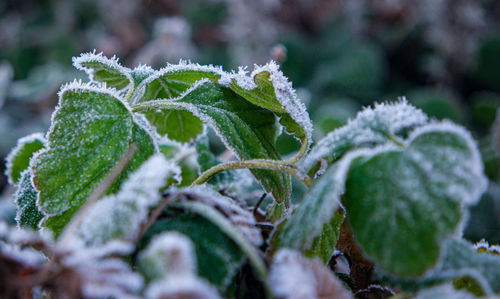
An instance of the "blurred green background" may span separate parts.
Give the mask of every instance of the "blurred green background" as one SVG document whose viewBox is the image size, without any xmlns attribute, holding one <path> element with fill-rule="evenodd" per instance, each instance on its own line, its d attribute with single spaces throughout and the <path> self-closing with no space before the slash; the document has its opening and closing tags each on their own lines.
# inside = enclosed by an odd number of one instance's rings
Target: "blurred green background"
<svg viewBox="0 0 500 299">
<path fill-rule="evenodd" d="M 448 119 L 466 126 L 479 142 L 490 186 L 480 203 L 473 208 L 465 231 L 466 237 L 474 241 L 483 236 L 492 243 L 500 243 L 500 122 L 496 121 L 500 98 L 500 1 L 483 0 L 158 0 L 0 0 L 0 155 L 3 159 L 19 138 L 27 134 L 47 131 L 60 84 L 83 76 L 71 67 L 71 57 L 94 49 L 108 56 L 118 56 L 123 64 L 130 67 L 145 63 L 157 68 L 186 59 L 203 64 L 221 65 L 227 70 L 264 63 L 272 59 L 278 61 L 308 107 L 315 126 L 315 139 L 344 124 L 362 107 L 377 101 L 391 101 L 403 96 L 436 119 Z M 12 189 L 6 185 L 6 176 L 0 176 L 0 217 L 11 217 L 12 208 L 10 196 Z M 282 136 L 278 141 L 279 150 L 285 155 L 296 149 L 297 143 L 289 136 Z"/>
</svg>

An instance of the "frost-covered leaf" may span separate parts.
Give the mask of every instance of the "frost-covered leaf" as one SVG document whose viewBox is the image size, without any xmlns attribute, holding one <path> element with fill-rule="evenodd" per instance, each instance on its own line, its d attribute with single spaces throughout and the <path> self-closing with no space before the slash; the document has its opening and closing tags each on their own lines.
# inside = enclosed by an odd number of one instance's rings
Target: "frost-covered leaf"
<svg viewBox="0 0 500 299">
<path fill-rule="evenodd" d="M 192 275 L 189 276 L 176 276 L 170 277 L 151 283 L 145 291 L 145 297 L 148 299 L 177 299 L 182 298 L 205 299 L 221 299 L 216 289 L 204 280 Z"/>
<path fill-rule="evenodd" d="M 198 202 L 190 202 L 178 197 L 176 205 L 172 204 L 170 208 L 166 212 L 168 217 L 157 220 L 152 226 L 145 236 L 145 241 L 157 234 L 164 231 L 177 231 L 189 237 L 193 242 L 196 252 L 198 268 L 198 274 L 206 279 L 221 291 L 225 290 L 231 282 L 234 276 L 248 257 L 257 276 L 262 280 L 265 275 L 265 268 L 254 247 L 247 242 L 243 236 L 234 229 L 232 224 L 219 212 L 208 205 Z"/>
<path fill-rule="evenodd" d="M 178 110 L 161 110 L 159 111 L 152 111 L 145 113 L 146 116 L 151 123 L 156 127 L 157 131 L 160 135 L 166 135 L 169 139 L 185 143 L 191 141 L 203 132 L 203 124 L 201 120 L 188 111 Z"/>
<path fill-rule="evenodd" d="M 143 103 L 147 107 L 161 107 L 165 109 L 173 109 L 186 110 L 191 112 L 205 123 L 211 126 L 229 149 L 231 149 L 241 160 L 256 159 L 267 159 L 280 160 L 281 158 L 274 145 L 277 137 L 276 119 L 273 113 L 250 103 L 237 95 L 230 90 L 212 83 L 207 78 L 195 84 L 192 88 L 180 97 L 172 100 L 161 100 Z M 288 200 L 291 190 L 290 176 L 274 171 L 255 169 L 251 170 L 268 192 L 272 192 L 276 200 L 280 202 Z"/>
<path fill-rule="evenodd" d="M 144 89 L 144 93 L 138 103 L 159 99 L 172 99 L 179 96 L 192 87 L 193 84 L 202 79 L 209 79 L 215 82 L 222 76 L 223 72 L 220 67 L 209 66 L 205 66 L 189 63 L 181 60 L 178 65 L 168 65 L 164 68 L 160 69 L 143 81 L 141 83 L 138 88 L 139 90 Z"/>
<path fill-rule="evenodd" d="M 389 282 L 402 289 L 411 290 L 420 289 L 442 283 L 447 282 L 454 282 L 455 287 L 465 287 L 470 291 L 479 295 L 491 295 L 500 293 L 500 256 L 486 252 L 478 252 L 474 245 L 463 239 L 451 239 L 444 244 L 441 260 L 433 270 L 423 277 L 418 279 L 406 279 L 388 278 Z"/>
<path fill-rule="evenodd" d="M 124 89 L 125 87 L 131 88 L 133 84 L 133 79 L 131 75 L 131 70 L 121 65 L 116 57 L 108 58 L 104 56 L 100 53 L 96 54 L 95 52 L 83 53 L 78 57 L 73 57 L 73 65 L 78 69 L 86 72 L 91 80 L 92 81 L 105 83 L 107 87 L 114 88 L 118 90 Z"/>
<path fill-rule="evenodd" d="M 355 157 L 352 163 L 346 184 L 344 203 L 350 224 L 356 240 L 368 258 L 372 259 L 388 272 L 398 276 L 416 276 L 421 275 L 437 263 L 439 257 L 441 244 L 457 230 L 462 219 L 462 207 L 476 203 L 486 186 L 486 180 L 483 174 L 481 160 L 477 149 L 470 135 L 463 128 L 447 123 L 434 123 L 415 130 L 409 137 L 404 147 L 387 146 L 373 150 L 363 149 L 349 154 Z"/>
<path fill-rule="evenodd" d="M 203 66 L 196 64 L 192 64 L 182 61 L 177 65 L 170 65 L 156 72 L 143 81 L 142 81 L 137 90 L 144 90 L 137 102 L 138 103 L 159 99 L 173 99 L 178 97 L 191 88 L 194 83 L 205 78 L 215 81 L 223 74 L 222 69 L 211 66 Z M 170 139 L 181 142 L 188 142 L 194 139 L 203 132 L 203 126 L 201 120 L 196 117 L 189 111 L 183 111 L 163 109 L 163 110 L 146 111 L 145 115 L 160 135 L 165 135 Z"/>
<path fill-rule="evenodd" d="M 145 291 L 146 298 L 205 298 L 209 299 L 216 298 L 220 298 L 215 288 L 196 275 L 197 271 L 196 258 L 193 244 L 189 238 L 177 232 L 166 232 L 155 236 L 146 249 L 140 252 L 138 259 L 139 268 L 146 278 L 151 281 Z"/>
<path fill-rule="evenodd" d="M 19 139 L 17 144 L 8 155 L 6 159 L 6 174 L 9 180 L 9 184 L 16 184 L 19 180 L 23 171 L 28 168 L 31 157 L 38 151 L 44 148 L 46 140 L 41 133 L 36 133 Z"/>
<path fill-rule="evenodd" d="M 135 169 L 154 152 L 155 147 L 149 133 L 136 123 L 126 103 L 122 102 L 117 95 L 108 90 L 75 83 L 64 86 L 60 93 L 59 105 L 52 118 L 52 123 L 48 135 L 47 148 L 40 151 L 32 160 L 35 188 L 40 191 L 38 202 L 39 208 L 47 217 L 44 221 L 43 226 L 49 228 L 57 235 L 61 232 L 65 225 L 93 191 L 106 176 L 108 172 L 127 150 L 132 143 L 136 144 L 138 150 L 123 173 L 111 189 L 113 191 L 117 189 L 120 182 L 124 180 L 129 173 Z"/>
<path fill-rule="evenodd" d="M 159 145 L 160 151 L 164 154 L 167 159 L 172 161 L 176 163 L 181 169 L 181 182 L 176 186 L 181 187 L 191 186 L 192 182 L 196 180 L 200 174 L 199 168 L 201 168 L 197 162 L 197 152 L 194 146 L 186 144 L 171 143 L 170 142 Z"/>
<path fill-rule="evenodd" d="M 159 279 L 167 275 L 183 275 L 195 273 L 197 269 L 195 253 L 191 240 L 182 234 L 175 232 L 165 232 L 155 236 L 144 250 L 141 251 L 138 257 L 138 264 L 140 270 L 149 281 Z"/>
<path fill-rule="evenodd" d="M 408 104 L 405 99 L 399 102 L 376 104 L 374 108 L 367 108 L 357 114 L 355 118 L 349 121 L 346 125 L 331 132 L 317 143 L 301 163 L 301 168 L 306 172 L 322 161 L 330 163 L 337 160 L 348 151 L 360 147 L 372 147 L 372 146 L 386 143 L 393 136 L 403 133 L 407 130 L 427 123 L 427 116 L 420 110 Z"/>
<path fill-rule="evenodd" d="M 310 248 L 305 251 L 304 255 L 311 258 L 318 257 L 322 260 L 324 264 L 328 264 L 335 250 L 335 246 L 339 237 L 340 229 L 345 217 L 343 210 L 339 211 L 336 211 L 330 221 L 324 225 L 321 234 L 314 239 Z"/>
<path fill-rule="evenodd" d="M 411 296 L 411 298 L 418 299 L 429 299 L 442 298 L 465 299 L 473 299 L 477 297 L 470 293 L 466 291 L 460 290 L 455 289 L 452 285 L 448 284 L 438 286 L 431 288 L 422 290 L 415 295 L 417 296 Z"/>
<path fill-rule="evenodd" d="M 299 252 L 288 249 L 282 249 L 275 254 L 271 268 L 269 278 L 269 283 L 276 298 L 291 299 L 307 298 L 314 299 L 326 298 L 339 299 L 348 299 L 353 297 L 344 289 L 342 284 L 329 269 L 324 266 L 319 260 L 310 260 L 302 256 Z"/>
<path fill-rule="evenodd" d="M 86 247 L 75 240 L 69 243 L 63 248 L 56 249 L 61 256 L 59 262 L 62 269 L 61 273 L 65 274 L 67 277 L 63 275 L 55 283 L 65 286 L 63 288 L 71 289 L 69 282 L 75 283 L 83 297 L 90 298 L 136 298 L 143 286 L 143 278 L 137 273 L 133 272 L 131 268 L 125 261 L 120 258 L 133 252 L 134 248 L 132 244 L 116 241 L 109 242 L 100 246 L 92 247 Z"/>
<path fill-rule="evenodd" d="M 224 196 L 210 188 L 203 186 L 195 186 L 195 187 L 180 189 L 172 192 L 171 195 L 175 198 L 182 201 L 190 201 L 199 202 L 214 208 L 228 219 L 233 228 L 245 238 L 249 242 L 256 246 L 260 246 L 263 242 L 260 230 L 256 226 L 256 221 L 253 215 L 250 211 L 244 209 L 235 203 L 234 199 Z"/>
<path fill-rule="evenodd" d="M 272 61 L 264 66 L 257 66 L 249 77 L 241 67 L 238 73 L 228 74 L 220 79 L 220 83 L 230 87 L 234 91 L 241 96 L 252 103 L 259 106 L 270 110 L 282 117 L 281 122 L 289 133 L 293 133 L 300 140 L 306 140 L 310 145 L 312 140 L 312 123 L 307 112 L 304 104 L 297 98 L 296 93 L 291 84 L 281 71 L 276 63 Z"/>
<path fill-rule="evenodd" d="M 23 227 L 30 228 L 37 231 L 39 227 L 39 223 L 44 216 L 39 210 L 36 204 L 38 193 L 38 191 L 34 188 L 32 180 L 32 172 L 29 170 L 24 170 L 21 175 L 17 189 L 14 195 L 15 202 L 17 207 L 16 217 L 16 221 L 19 227 Z"/>
<path fill-rule="evenodd" d="M 279 247 L 286 247 L 310 253 L 314 252 L 322 242 L 334 245 L 329 248 L 324 248 L 319 253 L 325 263 L 329 260 L 334 249 L 339 233 L 340 226 L 343 221 L 343 214 L 335 213 L 340 205 L 340 197 L 344 191 L 345 174 L 349 166 L 350 159 L 334 165 L 321 177 L 317 180 L 310 190 L 306 193 L 302 202 L 294 211 L 285 224 L 279 238 Z M 326 235 L 329 230 L 331 234 Z"/>
<path fill-rule="evenodd" d="M 115 195 L 110 195 L 95 203 L 83 220 L 76 234 L 86 243 L 94 245 L 104 243 L 110 240 L 117 239 L 132 241 L 136 239 L 141 225 L 147 217 L 150 208 L 156 205 L 162 198 L 160 192 L 171 180 L 180 181 L 180 168 L 172 162 L 165 159 L 162 154 L 156 154 L 150 158 L 123 183 L 119 192 Z"/>
</svg>

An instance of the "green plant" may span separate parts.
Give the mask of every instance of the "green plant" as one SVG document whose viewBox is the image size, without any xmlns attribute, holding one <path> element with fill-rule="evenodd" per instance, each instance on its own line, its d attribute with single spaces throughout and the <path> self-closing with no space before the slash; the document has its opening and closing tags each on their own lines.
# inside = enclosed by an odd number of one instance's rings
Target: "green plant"
<svg viewBox="0 0 500 299">
<path fill-rule="evenodd" d="M 305 107 L 296 96 L 291 84 L 273 62 L 255 69 L 249 76 L 244 69 L 229 74 L 220 68 L 181 62 L 156 71 L 146 66 L 129 69 L 99 54 L 88 53 L 74 59 L 74 66 L 90 75 L 90 83 L 74 82 L 63 86 L 59 93 L 59 104 L 53 115 L 51 127 L 46 135 L 37 134 L 21 139 L 8 158 L 7 172 L 12 184 L 16 185 L 17 221 L 20 227 L 50 232 L 53 237 L 25 232 L 21 239 L 15 230 L 0 225 L 0 261 L 9 261 L 5 277 L 11 277 L 9 285 L 0 288 L 4 294 L 13 295 L 28 290 L 29 294 L 56 297 L 61 294 L 94 297 L 145 296 L 151 298 L 168 298 L 182 295 L 200 298 L 234 297 L 323 298 L 350 298 L 354 293 L 381 292 L 387 296 L 394 294 L 390 287 L 404 291 L 397 296 L 410 296 L 422 288 L 421 297 L 436 294 L 459 294 L 463 288 L 475 295 L 491 295 L 500 293 L 500 258 L 494 254 L 496 247 L 475 246 L 460 238 L 468 207 L 476 203 L 488 185 L 475 141 L 465 129 L 450 122 L 432 120 L 403 99 L 366 108 L 344 126 L 336 129 L 312 146 L 312 125 Z M 238 188 L 246 174 L 236 169 L 248 169 L 272 199 L 264 212 L 259 208 L 265 196 L 253 203 L 242 201 L 249 191 Z M 283 159 L 274 144 L 282 128 L 301 142 L 294 156 Z M 235 156 L 235 160 L 225 161 L 210 151 L 206 127 L 210 127 Z M 300 203 L 291 203 L 292 177 L 308 188 Z M 334 275 L 341 260 L 335 248 L 350 260 L 350 273 Z M 26 246 L 36 258 L 27 260 Z M 374 282 L 382 283 L 386 288 L 369 287 Z M 19 245 L 15 254 L 5 249 Z"/>
</svg>

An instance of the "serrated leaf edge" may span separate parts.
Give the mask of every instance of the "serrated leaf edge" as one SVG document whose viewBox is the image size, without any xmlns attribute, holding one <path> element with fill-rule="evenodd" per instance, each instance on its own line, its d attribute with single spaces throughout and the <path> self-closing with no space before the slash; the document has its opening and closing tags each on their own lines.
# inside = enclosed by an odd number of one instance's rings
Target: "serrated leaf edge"
<svg viewBox="0 0 500 299">
<path fill-rule="evenodd" d="M 77 69 L 85 72 L 89 77 L 92 82 L 98 82 L 94 80 L 94 71 L 92 68 L 88 68 L 82 65 L 82 63 L 96 61 L 118 70 L 122 74 L 126 76 L 130 83 L 123 89 L 129 89 L 133 87 L 134 82 L 132 77 L 130 73 L 132 70 L 128 68 L 123 66 L 119 63 L 119 60 L 115 55 L 110 58 L 104 56 L 102 52 L 96 53 L 95 48 L 92 52 L 82 53 L 80 56 L 72 58 L 73 66 Z"/>
</svg>

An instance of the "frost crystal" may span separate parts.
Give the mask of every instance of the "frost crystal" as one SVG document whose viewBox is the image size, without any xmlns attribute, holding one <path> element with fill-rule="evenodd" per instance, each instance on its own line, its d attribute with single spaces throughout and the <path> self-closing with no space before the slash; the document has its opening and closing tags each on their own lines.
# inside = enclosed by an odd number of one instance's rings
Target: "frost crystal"
<svg viewBox="0 0 500 299">
<path fill-rule="evenodd" d="M 130 240 L 135 238 L 140 226 L 147 216 L 150 208 L 155 205 L 162 199 L 159 190 L 166 185 L 169 178 L 174 178 L 178 183 L 180 180 L 180 168 L 172 162 L 165 159 L 162 154 L 156 154 L 149 159 L 136 171 L 131 176 L 123 185 L 118 194 L 109 196 L 95 203 L 82 222 L 78 232 L 79 236 L 88 243 L 103 243 L 108 240 L 113 239 L 121 239 Z"/>
<path fill-rule="evenodd" d="M 263 241 L 260 231 L 255 226 L 256 222 L 254 217 L 249 211 L 245 210 L 236 204 L 234 202 L 231 198 L 224 196 L 217 192 L 205 186 L 197 186 L 195 187 L 187 188 L 173 191 L 172 195 L 174 199 L 187 200 L 194 200 L 205 204 L 214 208 L 223 214 L 234 225 L 234 229 L 241 233 L 246 239 L 256 246 L 260 246 Z"/>
<path fill-rule="evenodd" d="M 191 274 L 196 272 L 196 263 L 195 254 L 192 242 L 188 237 L 176 232 L 168 232 L 155 236 L 154 238 L 145 250 L 141 252 L 138 258 L 141 270 L 142 270 L 147 278 L 151 280 L 154 280 L 166 275 L 170 275 L 174 276 Z"/>
<path fill-rule="evenodd" d="M 177 276 L 170 277 L 156 281 L 150 284 L 146 290 L 145 297 L 149 299 L 166 299 L 181 298 L 204 299 L 217 299 L 221 298 L 214 287 L 213 287 L 205 281 L 193 275 L 188 276 Z"/>
<path fill-rule="evenodd" d="M 0 222 L 0 256 L 6 256 L 25 265 L 35 267 L 40 265 L 46 261 L 46 257 L 41 253 L 30 248 L 29 247 L 25 248 L 24 244 L 30 243 L 45 242 L 45 238 L 39 234 L 11 227 L 10 227 L 4 222 Z"/>
<path fill-rule="evenodd" d="M 467 130 L 448 121 L 442 121 L 429 124 L 418 128 L 413 131 L 408 138 L 408 144 L 425 133 L 438 132 L 455 134 L 465 141 L 468 155 L 464 156 L 455 149 L 451 148 L 443 148 L 440 157 L 431 157 L 437 159 L 441 159 L 441 163 L 446 162 L 454 166 L 445 173 L 431 168 L 426 168 L 426 164 L 420 156 L 413 153 L 412 157 L 421 167 L 426 173 L 435 185 L 449 185 L 445 192 L 452 198 L 454 198 L 467 205 L 471 205 L 475 204 L 479 201 L 480 197 L 486 190 L 488 185 L 488 181 L 484 175 L 483 164 L 478 148 L 471 135 Z M 450 173 L 452 177 L 458 178 L 462 181 L 450 181 L 450 175 L 445 175 Z"/>
<path fill-rule="evenodd" d="M 80 277 L 81 287 L 81 291 L 85 297 L 98 298 L 108 297 L 125 298 L 137 298 L 136 296 L 143 286 L 143 281 L 141 276 L 133 272 L 127 263 L 116 257 L 132 253 L 134 249 L 133 245 L 119 241 L 111 241 L 103 245 L 95 247 L 86 247 L 74 238 L 73 242 L 67 243 L 67 247 L 58 249 L 67 252 L 61 261 L 62 265 L 76 271 Z"/>
<path fill-rule="evenodd" d="M 245 68 L 240 67 L 237 73 L 226 73 L 219 81 L 219 83 L 225 86 L 229 86 L 234 80 L 238 86 L 244 89 L 249 90 L 257 88 L 257 86 L 254 81 L 255 76 L 260 73 L 265 72 L 269 73 L 270 77 L 269 78 L 273 86 L 276 97 L 281 106 L 289 113 L 292 119 L 304 129 L 309 144 L 312 144 L 312 135 L 313 127 L 309 115 L 303 102 L 297 98 L 296 92 L 292 85 L 284 75 L 277 64 L 273 61 L 272 61 L 262 66 L 255 66 L 253 71 L 249 77 Z"/>
<path fill-rule="evenodd" d="M 125 76 L 130 83 L 127 87 L 130 88 L 133 83 L 133 79 L 131 75 L 131 69 L 124 67 L 119 63 L 119 59 L 115 56 L 108 58 L 103 55 L 102 52 L 96 54 L 95 49 L 93 52 L 83 53 L 78 57 L 73 57 L 73 64 L 76 69 L 81 70 L 87 73 L 91 81 L 95 82 L 94 77 L 96 72 L 94 68 L 91 68 L 84 65 L 84 63 L 97 63 L 102 65 L 110 70 L 118 72 L 118 76 L 120 75 Z"/>
<path fill-rule="evenodd" d="M 303 257 L 299 252 L 287 249 L 282 249 L 275 254 L 274 259 L 269 276 L 269 283 L 275 296 L 279 298 L 291 299 L 312 298 L 310 299 L 328 298 L 345 299 L 352 298 L 343 287 L 330 270 L 323 265 L 320 260 L 310 260 Z"/>
<path fill-rule="evenodd" d="M 301 163 L 301 167 L 304 171 L 308 171 L 317 163 L 330 157 L 334 160 L 337 159 L 350 149 L 357 147 L 383 143 L 387 142 L 389 136 L 395 136 L 404 129 L 410 129 L 413 127 L 424 125 L 428 121 L 428 117 L 420 110 L 409 104 L 405 98 L 400 101 L 395 103 L 376 103 L 374 108 L 366 108 L 362 111 L 358 113 L 354 119 L 348 121 L 346 125 L 331 132 L 316 144 L 309 154 Z"/>
<path fill-rule="evenodd" d="M 196 276 L 197 271 L 195 253 L 192 242 L 188 237 L 176 232 L 166 232 L 155 237 L 144 251 L 142 251 L 138 258 L 140 267 L 146 277 L 152 281 L 146 290 L 146 298 L 204 298 L 211 299 L 220 298 L 215 288 L 202 279 Z"/>
</svg>

